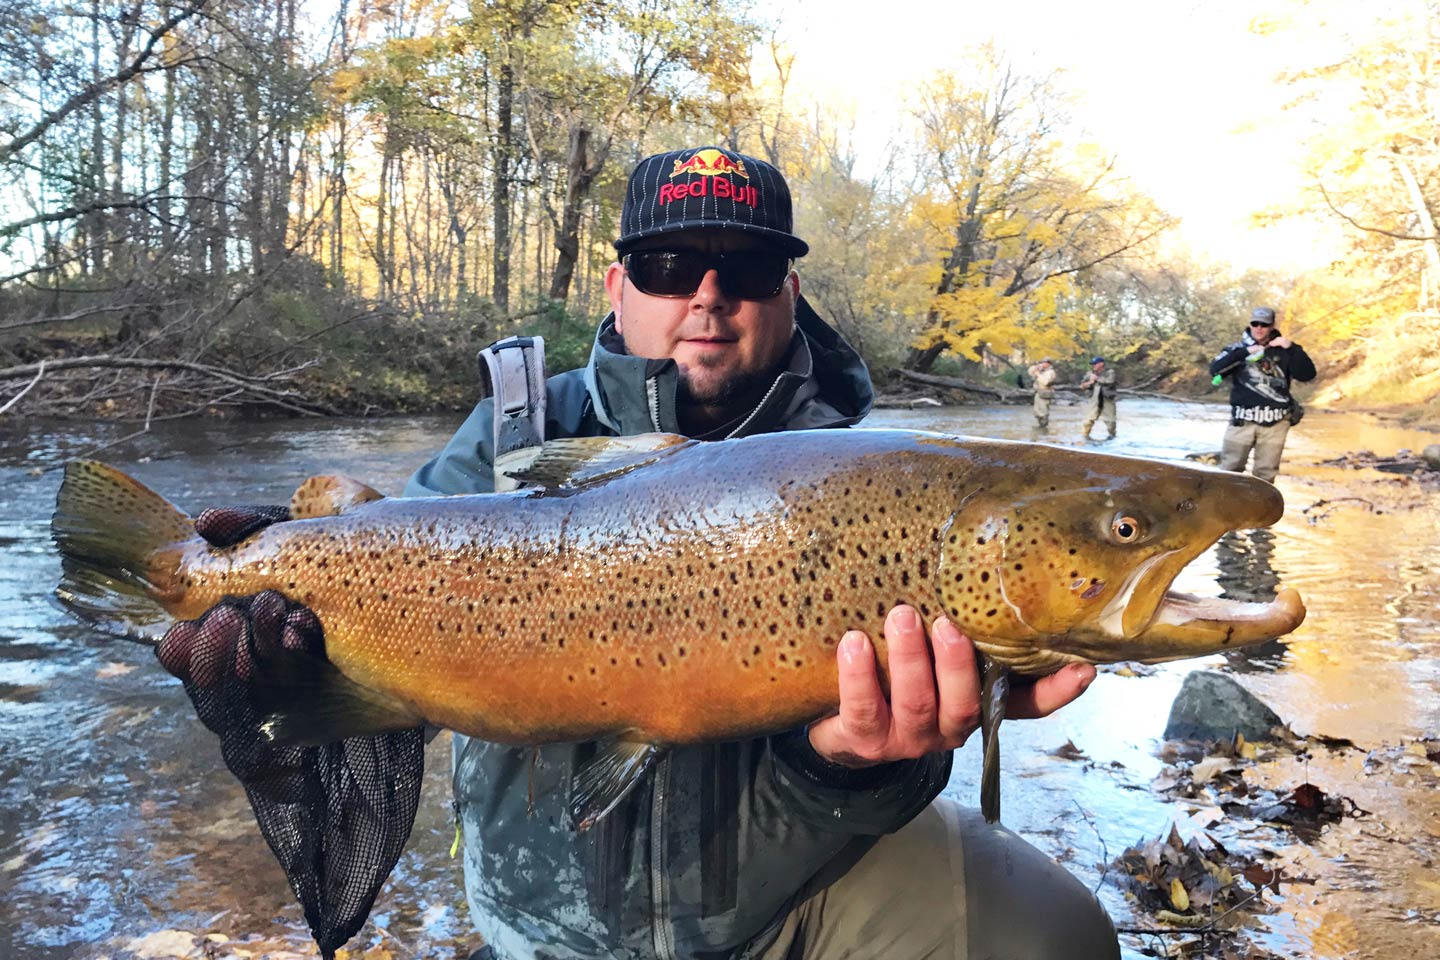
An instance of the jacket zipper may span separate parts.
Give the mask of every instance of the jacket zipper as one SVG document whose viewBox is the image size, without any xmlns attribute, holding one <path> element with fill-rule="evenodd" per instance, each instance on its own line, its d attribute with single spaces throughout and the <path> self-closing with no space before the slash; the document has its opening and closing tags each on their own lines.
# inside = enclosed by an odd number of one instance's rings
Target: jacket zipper
<svg viewBox="0 0 1440 960">
<path fill-rule="evenodd" d="M 778 376 L 760 402 L 753 408 L 751 412 L 725 439 L 729 439 L 743 436 L 745 431 L 767 404 L 778 388 L 783 378 L 783 374 Z"/>
<path fill-rule="evenodd" d="M 645 381 L 646 394 L 648 410 L 653 429 L 661 432 L 659 409 L 658 378 L 652 377 Z"/>
<path fill-rule="evenodd" d="M 652 939 L 657 960 L 678 960 L 674 949 L 672 923 L 669 906 L 669 892 L 666 867 L 666 829 L 664 813 L 670 758 L 668 754 L 660 759 L 655 769 L 650 829 L 651 833 Z"/>
</svg>

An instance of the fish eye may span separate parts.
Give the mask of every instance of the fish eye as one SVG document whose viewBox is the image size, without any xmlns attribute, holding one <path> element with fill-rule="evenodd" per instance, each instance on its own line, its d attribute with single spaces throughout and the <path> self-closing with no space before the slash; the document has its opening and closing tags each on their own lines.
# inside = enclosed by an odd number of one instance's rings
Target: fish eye
<svg viewBox="0 0 1440 960">
<path fill-rule="evenodd" d="M 1130 543 L 1136 541 L 1141 535 L 1141 529 L 1140 522 L 1133 517 L 1126 515 L 1118 515 L 1112 522 L 1112 534 L 1122 543 Z"/>
</svg>

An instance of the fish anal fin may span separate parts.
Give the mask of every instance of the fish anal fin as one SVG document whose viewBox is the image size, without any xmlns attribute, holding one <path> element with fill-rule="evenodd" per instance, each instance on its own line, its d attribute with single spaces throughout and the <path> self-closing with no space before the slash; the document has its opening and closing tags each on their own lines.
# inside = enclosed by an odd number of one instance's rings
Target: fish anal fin
<svg viewBox="0 0 1440 960">
<path fill-rule="evenodd" d="M 653 433 L 622 437 L 589 437 L 556 439 L 545 443 L 527 467 L 506 474 L 522 483 L 551 488 L 580 486 L 604 482 L 655 462 L 680 448 L 697 442 L 675 434 Z"/>
<path fill-rule="evenodd" d="M 290 503 L 290 514 L 292 519 L 310 519 L 338 515 L 353 507 L 384 498 L 382 493 L 367 485 L 348 477 L 333 475 L 312 476 L 303 482 L 292 496 Z"/>
<path fill-rule="evenodd" d="M 654 744 L 620 738 L 602 743 L 598 752 L 581 766 L 575 775 L 570 806 L 571 814 L 578 830 L 585 830 L 609 813 L 641 782 L 663 751 Z"/>
<path fill-rule="evenodd" d="M 261 715 L 260 732 L 266 740 L 281 745 L 315 746 L 351 738 L 423 726 L 424 718 L 400 700 L 351 680 L 329 661 L 310 654 L 287 650 L 268 651 L 256 666 L 257 680 L 252 686 Z"/>
<path fill-rule="evenodd" d="M 1000 747 L 999 728 L 1006 714 L 1011 676 L 1010 670 L 989 657 L 981 655 L 981 729 L 983 748 L 981 787 L 981 809 L 987 823 L 999 822 L 1000 817 Z"/>
</svg>

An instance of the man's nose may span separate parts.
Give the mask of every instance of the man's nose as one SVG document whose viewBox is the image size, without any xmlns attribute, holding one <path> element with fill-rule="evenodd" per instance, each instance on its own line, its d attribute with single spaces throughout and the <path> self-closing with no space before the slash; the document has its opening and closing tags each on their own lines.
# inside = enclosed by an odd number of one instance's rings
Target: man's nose
<svg viewBox="0 0 1440 960">
<path fill-rule="evenodd" d="M 695 293 L 692 298 L 692 302 L 697 302 L 708 310 L 727 304 L 730 299 L 721 288 L 717 270 L 711 269 L 706 271 Z"/>
</svg>

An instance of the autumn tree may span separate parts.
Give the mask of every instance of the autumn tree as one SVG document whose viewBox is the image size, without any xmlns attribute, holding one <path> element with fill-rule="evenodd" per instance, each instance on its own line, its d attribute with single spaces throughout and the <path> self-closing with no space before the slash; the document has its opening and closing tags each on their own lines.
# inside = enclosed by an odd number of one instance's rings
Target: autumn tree
<svg viewBox="0 0 1440 960">
<path fill-rule="evenodd" d="M 1063 104 L 1050 78 L 1024 75 L 990 46 L 974 51 L 968 73 L 943 72 L 922 87 L 914 114 L 918 127 L 917 169 L 925 186 L 916 197 L 912 212 L 927 228 L 933 248 L 944 252 L 934 267 L 933 296 L 906 368 L 925 373 L 945 350 L 975 359 L 983 344 L 1003 349 L 1026 342 L 1052 350 L 1065 343 L 1066 301 L 1075 280 L 1097 264 L 1138 252 L 1170 223 L 1154 206 L 1127 190 L 1108 158 L 1095 151 L 1067 150 L 1060 139 Z"/>
</svg>

